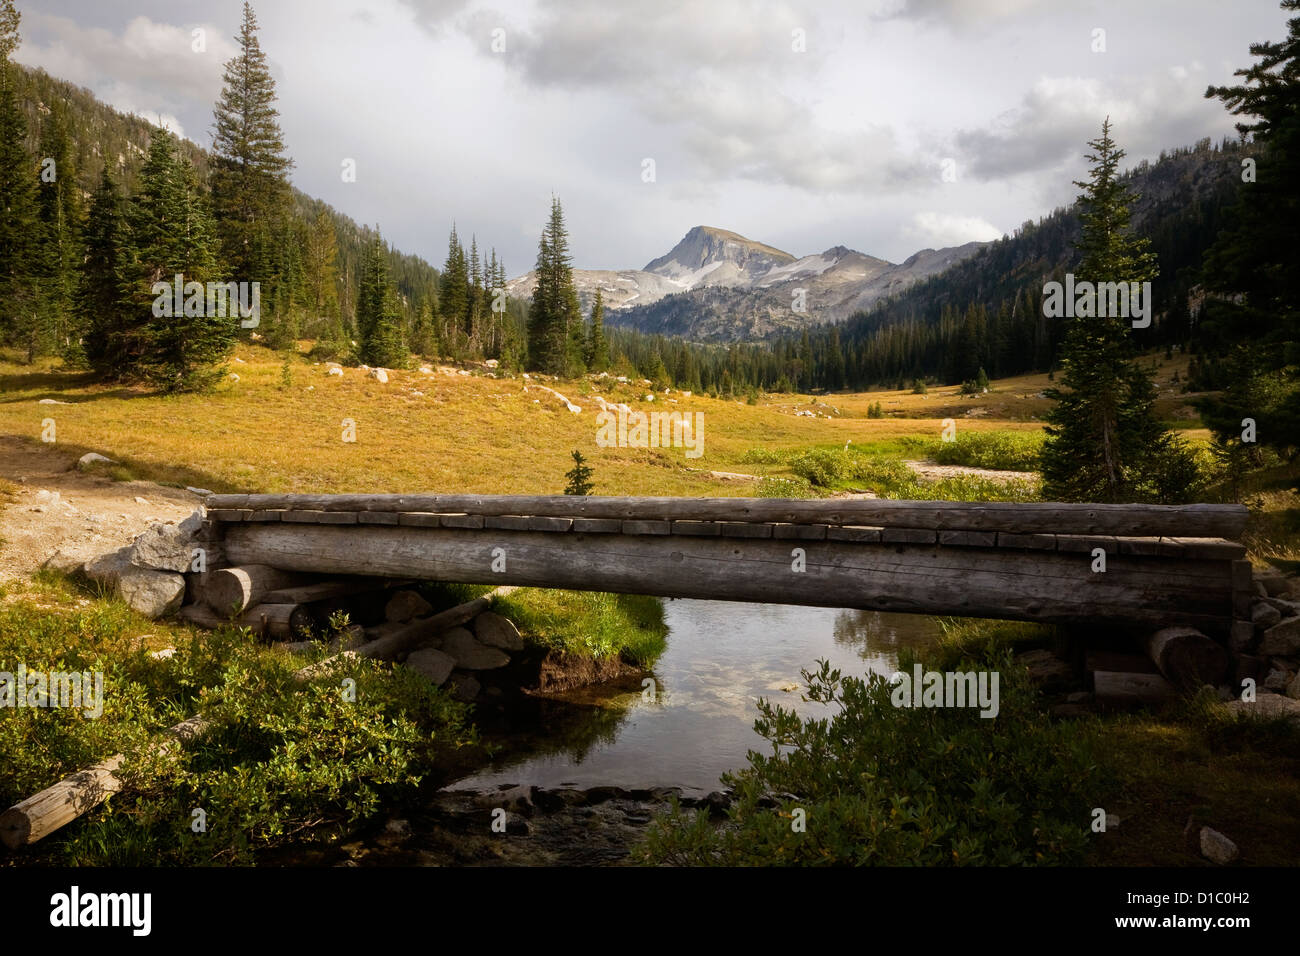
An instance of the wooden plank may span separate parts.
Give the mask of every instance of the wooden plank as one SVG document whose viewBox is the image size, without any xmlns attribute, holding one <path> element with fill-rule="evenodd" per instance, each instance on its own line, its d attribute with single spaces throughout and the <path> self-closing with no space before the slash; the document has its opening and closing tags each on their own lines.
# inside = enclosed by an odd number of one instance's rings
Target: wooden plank
<svg viewBox="0 0 1300 956">
<path fill-rule="evenodd" d="M 997 532 L 997 547 L 1002 548 L 1029 550 L 1056 550 L 1056 534 L 1030 533 L 1023 534 L 1017 533 Z"/>
<path fill-rule="evenodd" d="M 446 528 L 472 529 L 476 530 L 484 527 L 484 517 L 480 515 L 456 514 L 443 514 L 438 516 L 438 526 Z"/>
<path fill-rule="evenodd" d="M 563 496 L 387 495 L 212 495 L 207 508 L 218 511 L 217 520 L 229 520 L 220 515 L 249 508 L 262 510 L 399 511 L 495 515 L 520 514 L 556 517 L 618 518 L 625 520 L 720 520 L 882 526 L 937 530 L 1005 531 L 1015 533 L 1159 535 L 1237 539 L 1244 528 L 1248 509 L 1232 504 L 1148 505 L 1083 504 L 1042 502 L 934 502 L 881 499 L 810 500 L 806 499 Z"/>
<path fill-rule="evenodd" d="M 672 534 L 677 534 L 691 536 L 707 536 L 718 537 L 721 532 L 719 522 L 687 520 L 674 520 L 672 524 Z M 598 519 L 586 519 L 590 520 L 600 520 Z"/>
<path fill-rule="evenodd" d="M 343 527 L 239 523 L 226 529 L 226 548 L 231 560 L 315 573 L 383 575 L 467 583 L 502 584 L 684 597 L 1057 622 L 1109 620 L 1225 629 L 1232 613 L 1230 562 L 1112 555 L 1105 574 L 1095 574 L 1076 554 L 830 541 L 810 550 L 805 573 L 792 573 L 788 541 L 673 535 L 548 535 L 500 530 L 492 538 L 511 555 L 506 572 L 494 572 L 481 535 L 460 530 L 371 526 Z"/>
<path fill-rule="evenodd" d="M 1125 536 L 1118 538 L 1118 546 L 1120 554 L 1125 554 L 1141 556 L 1158 556 L 1160 552 L 1160 537 L 1139 537 Z"/>
<path fill-rule="evenodd" d="M 1247 552 L 1246 547 L 1239 543 L 1216 538 L 1161 537 L 1158 552 L 1162 556 L 1181 557 L 1220 560 L 1230 560 L 1244 558 Z"/>
<path fill-rule="evenodd" d="M 783 523 L 772 524 L 772 536 L 777 539 L 816 540 L 826 540 L 829 526 L 820 524 L 806 525 Z"/>
<path fill-rule="evenodd" d="M 878 527 L 860 526 L 833 526 L 828 526 L 828 540 L 836 541 L 866 543 L 880 543 L 882 529 Z"/>
<path fill-rule="evenodd" d="M 719 522 L 721 536 L 729 538 L 770 538 L 773 534 L 773 525 L 764 523 L 740 522 Z"/>
<path fill-rule="evenodd" d="M 284 512 L 275 510 L 255 510 L 249 512 L 245 520 L 257 522 L 276 521 L 281 521 Z"/>
<path fill-rule="evenodd" d="M 323 511 L 321 512 L 316 512 L 316 523 L 321 524 L 354 525 L 359 523 L 359 514 L 356 512 L 335 512 Z"/>
<path fill-rule="evenodd" d="M 484 529 L 522 531 L 529 530 L 530 516 L 520 515 L 486 515 L 484 519 Z"/>
<path fill-rule="evenodd" d="M 1119 553 L 1118 538 L 1114 536 L 1096 535 L 1078 535 L 1056 534 L 1057 551 L 1064 552 L 1089 554 L 1097 548 L 1102 548 L 1108 556 Z"/>
<path fill-rule="evenodd" d="M 907 528 L 892 528 L 886 527 L 881 530 L 881 541 L 885 543 L 926 544 L 934 544 L 937 540 L 937 532 L 931 530 Z"/>
<path fill-rule="evenodd" d="M 434 513 L 410 512 L 403 512 L 398 514 L 398 525 L 406 527 L 420 527 L 437 528 L 441 526 L 440 519 L 445 516 Z"/>
<path fill-rule="evenodd" d="M 621 519 L 601 518 L 574 518 L 573 532 L 602 534 L 613 533 L 622 533 L 622 523 Z"/>
<path fill-rule="evenodd" d="M 395 525 L 399 524 L 399 517 L 398 513 L 390 512 L 357 512 L 358 524 L 365 524 Z"/>
<path fill-rule="evenodd" d="M 948 546 L 979 547 L 991 548 L 997 545 L 997 534 L 993 532 L 963 531 L 939 531 L 938 544 Z"/>
<path fill-rule="evenodd" d="M 220 522 L 242 522 L 248 512 L 242 510 L 226 508 L 219 508 L 208 510 L 208 518 L 213 521 Z"/>
<path fill-rule="evenodd" d="M 569 518 L 537 516 L 533 516 L 528 519 L 528 530 L 551 532 L 566 532 L 572 529 L 573 519 Z"/>
<path fill-rule="evenodd" d="M 624 535 L 666 535 L 671 533 L 671 522 L 664 520 L 623 520 L 621 530 Z"/>
</svg>

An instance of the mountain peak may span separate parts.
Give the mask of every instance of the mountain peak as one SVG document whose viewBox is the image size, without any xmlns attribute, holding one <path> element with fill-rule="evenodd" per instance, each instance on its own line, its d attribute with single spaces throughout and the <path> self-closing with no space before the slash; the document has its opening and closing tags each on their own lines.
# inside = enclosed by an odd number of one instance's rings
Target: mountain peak
<svg viewBox="0 0 1300 956">
<path fill-rule="evenodd" d="M 687 289 L 702 285 L 719 286 L 746 285 L 775 266 L 795 261 L 795 257 L 786 252 L 752 240 L 732 231 L 697 224 L 683 238 L 668 254 L 650 262 L 643 271 L 663 276 Z"/>
</svg>

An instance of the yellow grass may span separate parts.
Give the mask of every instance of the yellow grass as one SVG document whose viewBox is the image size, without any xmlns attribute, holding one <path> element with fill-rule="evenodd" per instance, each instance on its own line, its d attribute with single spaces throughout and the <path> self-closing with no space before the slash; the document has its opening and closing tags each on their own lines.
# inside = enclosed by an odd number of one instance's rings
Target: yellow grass
<svg viewBox="0 0 1300 956">
<path fill-rule="evenodd" d="M 962 397 L 956 387 L 936 388 L 924 396 L 894 390 L 823 396 L 769 395 L 754 405 L 676 392 L 645 402 L 646 386 L 605 380 L 546 381 L 584 409 L 573 415 L 555 397 L 518 378 L 394 371 L 383 385 L 354 368 L 335 378 L 300 355 L 292 361 L 292 387 L 281 388 L 281 356 L 261 347 L 243 345 L 227 368 L 239 376 L 205 396 L 160 397 L 147 391 L 95 384 L 88 376 L 59 371 L 49 362 L 30 367 L 0 360 L 0 431 L 40 440 L 43 419 L 54 419 L 60 450 L 97 451 L 123 463 L 109 474 L 204 487 L 217 491 L 557 493 L 563 490 L 572 450 L 579 450 L 594 468 L 596 494 L 741 495 L 753 493 L 753 483 L 710 478 L 709 470 L 761 474 L 774 470 L 742 461 L 749 449 L 782 450 L 816 445 L 868 444 L 906 436 L 939 437 L 945 418 L 956 418 L 959 430 L 1038 429 L 1050 402 L 1037 394 L 1050 384 L 1044 374 L 997 381 L 988 395 Z M 681 448 L 645 449 L 600 448 L 596 443 L 595 395 L 640 410 L 704 412 L 704 455 L 691 460 Z M 342 441 L 345 418 L 356 422 L 356 443 Z M 1186 402 L 1164 391 L 1162 415 Z M 867 419 L 867 408 L 878 400 L 889 418 Z M 1176 368 L 1185 376 L 1185 361 L 1162 363 L 1161 380 Z M 797 410 L 814 410 L 822 418 L 795 417 Z M 39 405 L 43 397 L 72 404 Z"/>
</svg>

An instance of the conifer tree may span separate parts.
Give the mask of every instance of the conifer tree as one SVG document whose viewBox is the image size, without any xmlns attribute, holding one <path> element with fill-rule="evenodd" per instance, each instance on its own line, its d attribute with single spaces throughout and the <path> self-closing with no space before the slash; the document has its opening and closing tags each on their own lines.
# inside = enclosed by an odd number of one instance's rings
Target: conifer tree
<svg viewBox="0 0 1300 956">
<path fill-rule="evenodd" d="M 458 238 L 456 228 L 453 222 L 448 244 L 448 252 L 441 278 L 438 299 L 443 328 L 447 333 L 446 344 L 450 353 L 454 355 L 460 352 L 460 339 L 464 332 L 464 323 L 470 307 L 470 296 L 469 279 L 464 250 Z"/>
<path fill-rule="evenodd" d="M 338 246 L 335 230 L 327 212 L 322 208 L 309 227 L 304 248 L 304 300 L 309 313 L 309 321 L 315 325 L 328 327 L 330 320 L 337 318 L 339 306 L 337 286 L 338 266 Z"/>
<path fill-rule="evenodd" d="M 1233 86 L 1207 88 L 1206 97 L 1219 98 L 1233 114 L 1250 120 L 1236 124 L 1243 141 L 1250 140 L 1229 221 L 1203 259 L 1203 275 L 1206 286 L 1223 297 L 1207 300 L 1203 320 L 1227 327 L 1236 341 L 1223 367 L 1223 377 L 1229 386 L 1221 395 L 1197 402 L 1219 446 L 1221 458 L 1258 464 L 1260 445 L 1288 455 L 1300 445 L 1300 381 L 1295 370 L 1300 331 L 1300 262 L 1295 250 L 1296 223 L 1300 221 L 1300 63 L 1300 15 L 1290 18 L 1285 40 L 1250 45 L 1255 64 L 1233 72 L 1242 81 Z M 1242 444 L 1243 419 L 1255 422 L 1255 447 L 1233 452 L 1230 446 Z M 1283 0 L 1282 9 L 1300 12 L 1300 0 Z"/>
<path fill-rule="evenodd" d="M 26 122 L 17 105 L 13 84 L 8 78 L 10 65 L 4 61 L 0 66 L 3 85 L 0 89 L 0 299 L 5 305 L 0 310 L 0 331 L 7 340 L 25 349 L 30 362 L 39 350 L 38 299 L 31 267 L 37 223 L 34 191 L 38 171 L 25 149 Z"/>
<path fill-rule="evenodd" d="M 584 458 L 579 451 L 575 450 L 570 454 L 575 464 L 566 474 L 567 484 L 564 494 L 572 496 L 589 496 L 593 490 L 591 479 L 594 470 L 587 465 Z"/>
<path fill-rule="evenodd" d="M 55 102 L 42 127 L 39 146 L 40 168 L 37 192 L 38 227 L 36 241 L 38 247 L 34 265 L 39 278 L 42 337 L 51 349 L 76 361 L 81 350 L 75 347 L 80 335 L 72 326 L 72 305 L 80 256 L 81 198 L 72 146 L 62 105 Z"/>
<path fill-rule="evenodd" d="M 257 36 L 258 24 L 250 3 L 244 2 L 242 26 L 236 40 L 240 52 L 225 64 L 224 87 L 215 108 L 212 175 L 213 205 L 222 229 L 222 250 L 229 273 L 235 281 L 258 281 L 269 284 L 278 279 L 276 265 L 270 253 L 281 221 L 289 214 L 290 191 L 287 176 L 293 164 L 285 150 L 275 105 L 275 85 Z M 274 289 L 261 290 L 268 301 L 277 301 Z"/>
<path fill-rule="evenodd" d="M 589 371 L 598 372 L 607 370 L 609 366 L 609 346 L 604 333 L 603 322 L 604 307 L 602 290 L 597 288 L 592 308 L 586 355 L 586 364 Z"/>
<path fill-rule="evenodd" d="M 186 294 L 178 315 L 174 304 L 157 315 L 155 283 L 173 284 L 178 273 L 185 284 L 218 282 L 216 227 L 192 165 L 178 154 L 172 135 L 158 128 L 152 134 L 149 153 L 141 175 L 140 191 L 133 201 L 129 218 L 133 243 L 124 300 L 127 315 L 124 324 L 125 341 L 118 343 L 130 362 L 120 373 L 137 374 L 167 392 L 201 391 L 211 387 L 222 374 L 217 365 L 230 353 L 239 325 L 238 303 L 227 302 L 227 315 L 221 317 L 206 299 Z"/>
<path fill-rule="evenodd" d="M 360 339 L 359 346 L 361 362 L 373 366 L 387 368 L 401 368 L 406 365 L 408 356 L 402 334 L 402 325 L 395 292 L 389 279 L 386 249 L 377 228 L 365 251 L 362 262 L 356 313 Z"/>
<path fill-rule="evenodd" d="M 584 338 L 574 336 L 574 324 L 583 325 L 572 275 L 571 258 L 561 205 L 558 198 L 553 197 L 550 218 L 541 235 L 536 269 L 537 281 L 530 310 L 528 335 L 530 367 L 537 371 L 560 376 L 568 375 L 573 366 L 575 345 L 580 359 Z"/>
<path fill-rule="evenodd" d="M 1070 319 L 1062 351 L 1062 386 L 1047 390 L 1047 395 L 1058 403 L 1046 416 L 1050 424 L 1042 454 L 1044 498 L 1071 501 L 1119 502 L 1144 500 L 1175 501 L 1195 491 L 1195 468 L 1185 448 L 1156 420 L 1152 408 L 1156 393 L 1150 372 L 1134 360 L 1136 354 L 1126 321 L 1122 317 L 1089 315 Z M 1153 280 L 1158 270 L 1147 240 L 1129 233 L 1131 192 L 1117 177 L 1118 162 L 1125 154 L 1111 139 L 1108 117 L 1099 138 L 1089 142 L 1090 180 L 1074 183 L 1083 189 L 1082 233 L 1076 247 L 1081 254 L 1079 282 L 1137 282 Z"/>
<path fill-rule="evenodd" d="M 115 373 L 128 365 L 131 359 L 123 348 L 127 340 L 125 320 L 129 315 L 122 302 L 125 282 L 126 248 L 129 241 L 122 197 L 110 174 L 108 164 L 104 164 L 100 184 L 92 199 L 83 236 L 82 267 L 75 300 L 74 311 L 78 327 L 84 330 L 84 353 L 91 367 L 102 373 Z"/>
</svg>

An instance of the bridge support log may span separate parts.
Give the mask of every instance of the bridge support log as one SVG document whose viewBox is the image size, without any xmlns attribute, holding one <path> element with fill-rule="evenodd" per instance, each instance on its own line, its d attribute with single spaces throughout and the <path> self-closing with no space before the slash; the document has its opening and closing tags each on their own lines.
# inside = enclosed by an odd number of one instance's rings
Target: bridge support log
<svg viewBox="0 0 1300 956">
<path fill-rule="evenodd" d="M 312 581 L 305 575 L 263 565 L 249 565 L 223 568 L 209 572 L 203 584 L 202 595 L 204 603 L 217 615 L 227 618 L 233 613 L 240 613 L 261 602 L 268 592 L 308 584 Z"/>
<path fill-rule="evenodd" d="M 1092 573 L 1090 554 L 899 544 L 653 535 L 616 535 L 364 525 L 338 526 L 269 522 L 226 524 L 224 545 L 231 560 L 311 573 L 399 576 L 464 583 L 503 584 L 697 598 L 1060 622 L 1112 619 L 1158 625 L 1185 624 L 1215 633 L 1225 629 L 1232 613 L 1230 562 L 1112 554 L 1105 573 Z"/>
<path fill-rule="evenodd" d="M 1227 677 L 1230 659 L 1227 649 L 1194 628 L 1186 627 L 1170 627 L 1161 629 L 1148 637 L 1143 644 L 1146 653 L 1164 676 L 1176 687 L 1182 690 L 1194 690 L 1205 684 L 1215 686 Z"/>
</svg>

